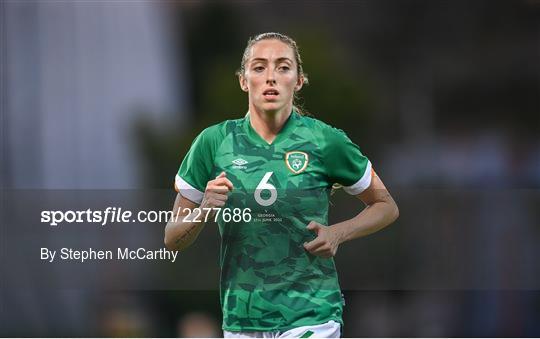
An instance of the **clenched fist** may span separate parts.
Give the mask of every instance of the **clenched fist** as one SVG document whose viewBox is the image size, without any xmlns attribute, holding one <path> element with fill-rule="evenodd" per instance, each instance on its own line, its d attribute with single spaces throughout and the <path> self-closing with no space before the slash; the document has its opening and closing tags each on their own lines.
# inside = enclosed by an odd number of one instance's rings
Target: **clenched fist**
<svg viewBox="0 0 540 339">
<path fill-rule="evenodd" d="M 224 206 L 228 198 L 228 192 L 233 191 L 233 185 L 231 181 L 226 178 L 226 173 L 222 171 L 215 179 L 208 182 L 205 191 L 200 207 L 201 208 L 219 208 Z M 213 215 L 214 211 L 210 214 Z"/>
</svg>

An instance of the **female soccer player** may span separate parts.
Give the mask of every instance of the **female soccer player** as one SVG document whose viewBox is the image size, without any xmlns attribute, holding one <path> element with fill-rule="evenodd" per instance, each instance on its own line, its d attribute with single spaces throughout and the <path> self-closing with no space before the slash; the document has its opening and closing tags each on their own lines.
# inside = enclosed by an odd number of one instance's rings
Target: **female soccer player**
<svg viewBox="0 0 540 339">
<path fill-rule="evenodd" d="M 223 313 L 223 328 L 225 337 L 339 337 L 342 324 L 342 298 L 333 258 L 341 243 L 370 234 L 392 223 L 398 217 L 398 208 L 382 182 L 373 170 L 370 162 L 344 132 L 313 118 L 305 116 L 293 105 L 294 95 L 307 80 L 296 43 L 290 37 L 277 33 L 263 33 L 249 40 L 238 72 L 240 88 L 248 94 L 249 111 L 243 119 L 229 120 L 205 129 L 194 141 L 176 174 L 175 185 L 178 193 L 172 212 L 187 218 L 171 219 L 165 229 L 165 245 L 172 250 L 182 250 L 192 244 L 204 226 L 205 217 L 217 218 L 222 239 L 220 257 L 221 274 L 220 296 Z M 329 191 L 335 183 L 342 185 L 345 191 L 363 201 L 368 206 L 353 218 L 328 226 Z"/>
</svg>

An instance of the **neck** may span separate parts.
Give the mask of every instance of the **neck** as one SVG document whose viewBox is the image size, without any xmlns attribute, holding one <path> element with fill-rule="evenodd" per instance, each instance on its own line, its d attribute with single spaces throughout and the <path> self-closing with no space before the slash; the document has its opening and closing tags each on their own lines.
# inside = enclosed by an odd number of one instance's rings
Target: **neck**
<svg viewBox="0 0 540 339">
<path fill-rule="evenodd" d="M 269 143 L 273 142 L 277 135 L 283 127 L 290 115 L 292 110 L 292 104 L 285 107 L 285 108 L 279 111 L 271 112 L 273 111 L 262 111 L 258 110 L 252 105 L 250 105 L 250 121 L 253 128 L 263 139 Z"/>
</svg>

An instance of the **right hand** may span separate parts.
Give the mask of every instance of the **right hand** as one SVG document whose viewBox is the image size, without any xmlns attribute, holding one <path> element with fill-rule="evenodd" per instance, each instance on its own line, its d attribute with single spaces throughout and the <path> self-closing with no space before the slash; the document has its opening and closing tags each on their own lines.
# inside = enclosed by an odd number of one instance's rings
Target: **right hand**
<svg viewBox="0 0 540 339">
<path fill-rule="evenodd" d="M 201 208 L 219 208 L 224 206 L 228 198 L 227 193 L 233 190 L 233 185 L 231 181 L 226 178 L 226 172 L 221 172 L 215 179 L 208 182 L 205 191 L 200 207 Z M 215 213 L 212 211 L 212 215 Z"/>
</svg>

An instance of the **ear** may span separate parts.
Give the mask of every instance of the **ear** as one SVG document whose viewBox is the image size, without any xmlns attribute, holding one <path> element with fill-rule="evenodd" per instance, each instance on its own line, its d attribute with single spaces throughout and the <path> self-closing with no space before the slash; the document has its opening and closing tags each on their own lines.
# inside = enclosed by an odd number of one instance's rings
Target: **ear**
<svg viewBox="0 0 540 339">
<path fill-rule="evenodd" d="M 247 84 L 247 80 L 246 79 L 243 75 L 239 75 L 239 83 L 242 90 L 242 91 L 247 92 L 249 91 Z"/>
<path fill-rule="evenodd" d="M 300 91 L 300 90 L 303 86 L 304 82 L 304 78 L 303 76 L 299 76 L 297 82 L 295 86 L 295 91 Z"/>
</svg>

